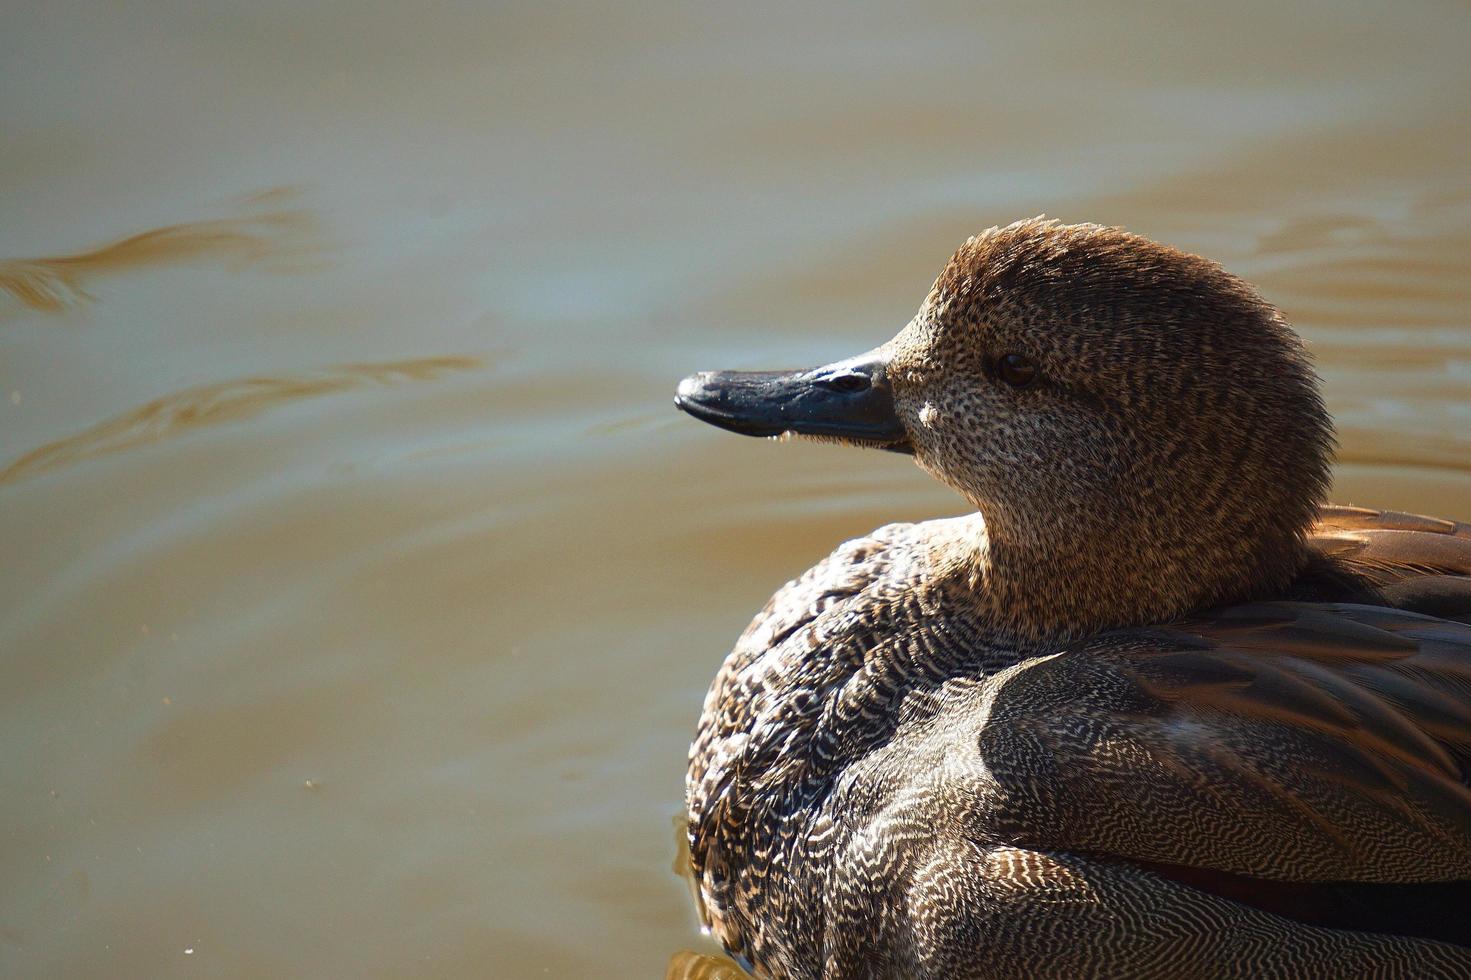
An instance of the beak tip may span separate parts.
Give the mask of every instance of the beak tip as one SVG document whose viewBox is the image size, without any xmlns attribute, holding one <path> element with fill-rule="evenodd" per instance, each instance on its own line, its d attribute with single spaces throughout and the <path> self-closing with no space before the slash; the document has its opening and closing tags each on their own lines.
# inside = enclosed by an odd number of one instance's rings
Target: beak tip
<svg viewBox="0 0 1471 980">
<path fill-rule="evenodd" d="M 709 372 L 699 372 L 685 378 L 679 382 L 674 398 L 674 404 L 677 410 L 689 413 L 693 405 L 698 403 L 700 394 L 705 390 Z"/>
<path fill-rule="evenodd" d="M 704 379 L 704 374 L 695 374 L 687 377 L 680 381 L 676 391 L 676 404 L 694 397 L 703 385 Z"/>
</svg>

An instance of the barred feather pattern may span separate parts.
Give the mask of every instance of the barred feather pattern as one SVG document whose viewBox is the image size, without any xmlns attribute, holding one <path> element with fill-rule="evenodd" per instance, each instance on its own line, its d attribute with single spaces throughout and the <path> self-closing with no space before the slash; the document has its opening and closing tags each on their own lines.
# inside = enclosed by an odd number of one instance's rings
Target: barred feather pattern
<svg viewBox="0 0 1471 980">
<path fill-rule="evenodd" d="M 1471 926 L 1460 944 L 1396 929 L 1344 928 L 1339 908 L 1350 891 L 1357 908 L 1381 895 L 1402 907 L 1456 897 L 1471 867 L 1471 526 L 1353 508 L 1325 508 L 1308 541 L 1313 559 L 1280 597 L 1211 610 L 1156 627 L 1116 630 L 1062 644 L 1018 644 L 997 636 L 947 556 L 956 540 L 973 540 L 977 517 L 886 527 L 847 545 L 777 593 L 742 636 L 712 686 L 692 751 L 687 783 L 692 869 L 711 932 L 759 975 L 779 978 L 1103 976 L 1176 977 L 1471 977 Z"/>
</svg>

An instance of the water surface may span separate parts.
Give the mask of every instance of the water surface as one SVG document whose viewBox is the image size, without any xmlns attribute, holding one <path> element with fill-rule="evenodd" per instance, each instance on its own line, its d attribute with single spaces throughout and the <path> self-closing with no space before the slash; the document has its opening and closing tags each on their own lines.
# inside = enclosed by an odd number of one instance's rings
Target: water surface
<svg viewBox="0 0 1471 980">
<path fill-rule="evenodd" d="M 721 976 L 671 865 L 684 755 L 704 689 L 734 636 L 773 589 L 846 539 L 887 521 L 954 514 L 961 504 L 898 456 L 736 439 L 674 415 L 673 382 L 695 368 L 805 365 L 870 348 L 904 325 L 952 248 L 982 227 L 1036 214 L 1113 223 L 1213 256 L 1260 285 L 1310 340 L 1341 430 L 1336 500 L 1471 519 L 1471 9 L 1449 2 L 1219 5 L 1189 12 L 1142 3 L 953 5 L 495 6 L 433 3 L 42 3 L 7 11 L 0 52 L 0 973 L 7 977 L 338 976 Z"/>
</svg>

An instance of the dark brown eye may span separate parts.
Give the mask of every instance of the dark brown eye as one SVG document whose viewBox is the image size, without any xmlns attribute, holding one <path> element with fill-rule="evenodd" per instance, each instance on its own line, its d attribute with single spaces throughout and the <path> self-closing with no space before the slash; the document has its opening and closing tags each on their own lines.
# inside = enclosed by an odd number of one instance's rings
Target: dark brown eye
<svg viewBox="0 0 1471 980">
<path fill-rule="evenodd" d="M 1025 388 L 1034 383 L 1038 376 L 1038 371 L 1036 365 L 1024 355 L 1012 353 L 1002 356 L 997 363 L 997 372 L 1000 378 L 1009 385 L 1018 389 Z"/>
</svg>

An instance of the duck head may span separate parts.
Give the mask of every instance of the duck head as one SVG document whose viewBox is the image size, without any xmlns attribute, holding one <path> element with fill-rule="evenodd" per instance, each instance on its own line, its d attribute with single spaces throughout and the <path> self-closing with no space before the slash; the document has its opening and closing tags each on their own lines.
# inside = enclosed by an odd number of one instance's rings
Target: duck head
<svg viewBox="0 0 1471 980">
<path fill-rule="evenodd" d="M 1035 219 L 981 233 L 955 252 L 912 321 L 891 341 L 864 355 L 810 370 L 791 372 L 704 372 L 683 380 L 676 406 L 709 423 L 748 435 L 797 435 L 912 453 L 918 465 L 962 494 L 980 512 L 958 564 L 997 627 L 1027 640 L 1076 636 L 1112 627 L 1162 622 L 1206 606 L 1282 589 L 1306 561 L 1303 540 L 1329 483 L 1332 429 L 1302 344 L 1279 313 L 1251 287 L 1214 263 L 1112 228 Z"/>
</svg>

